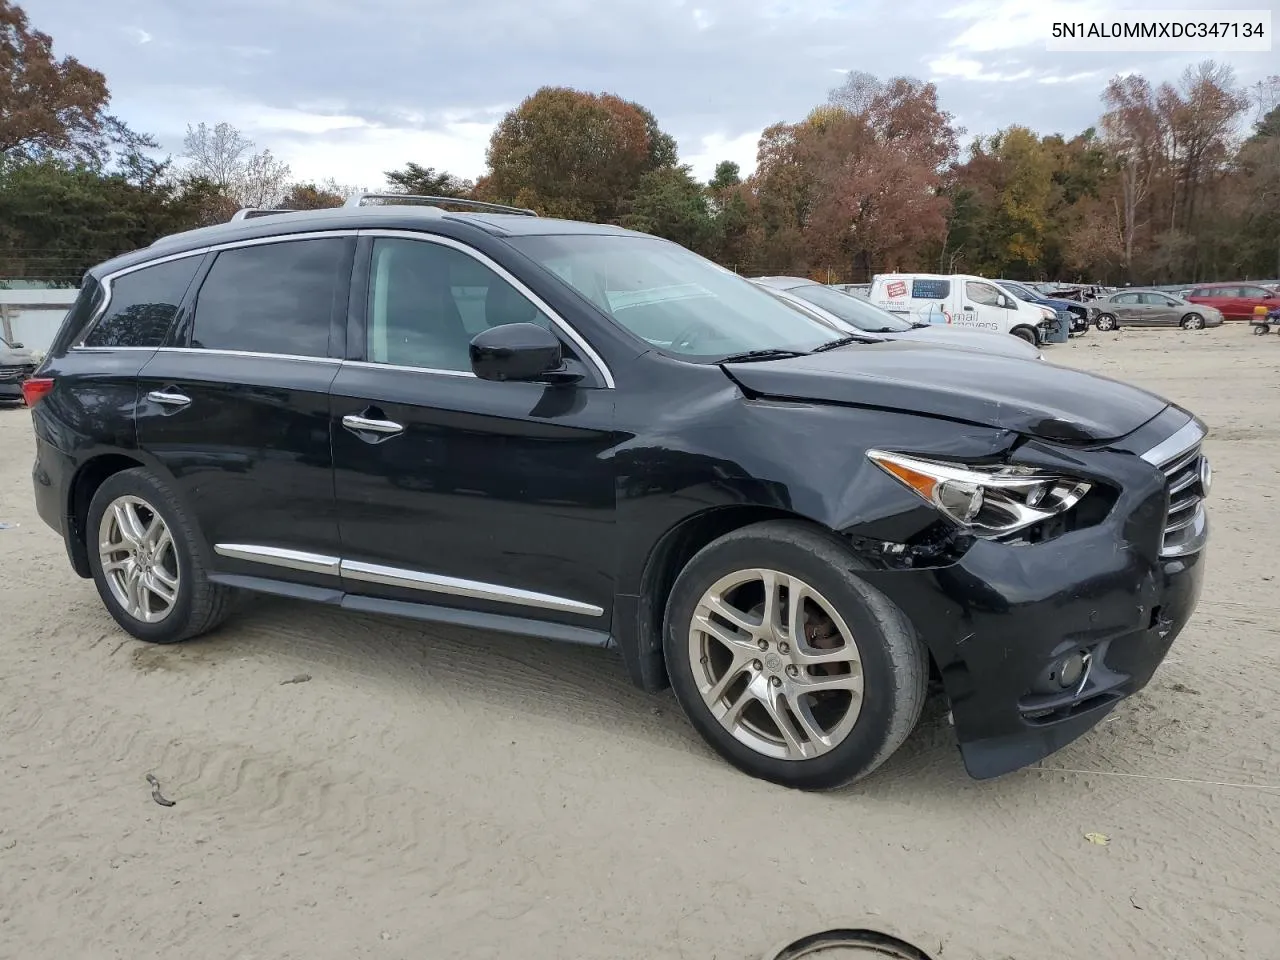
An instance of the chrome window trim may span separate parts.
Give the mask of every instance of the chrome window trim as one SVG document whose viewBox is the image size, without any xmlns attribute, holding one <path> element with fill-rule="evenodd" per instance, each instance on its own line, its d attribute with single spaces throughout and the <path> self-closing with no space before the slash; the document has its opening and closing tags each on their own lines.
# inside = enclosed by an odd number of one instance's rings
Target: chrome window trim
<svg viewBox="0 0 1280 960">
<path fill-rule="evenodd" d="M 85 347 L 84 343 L 110 306 L 113 283 L 120 278 L 141 270 L 192 257 L 230 249 L 276 243 L 334 237 L 356 236 L 358 232 L 355 228 L 289 234 L 247 239 L 207 245 L 189 250 L 154 258 L 107 274 L 99 280 L 105 291 L 104 299 L 88 322 L 83 332 L 71 349 L 121 349 L 116 347 L 106 348 Z M 157 349 L 152 347 L 140 347 L 135 349 Z"/>
<path fill-rule="evenodd" d="M 603 616 L 604 610 L 598 606 L 552 595 L 489 583 L 364 562 L 346 560 L 339 557 L 264 545 L 233 543 L 214 544 L 214 552 L 222 557 L 387 586 L 393 586 L 458 597 L 511 604 L 539 609 L 597 617 Z"/>
<path fill-rule="evenodd" d="M 137 350 L 198 352 L 232 356 L 247 356 L 342 362 L 336 358 L 183 347 L 88 347 L 84 342 L 110 307 L 113 283 L 119 278 L 144 269 L 187 258 L 251 246 L 335 237 L 388 237 L 430 242 L 453 248 L 475 259 L 512 285 L 518 292 L 551 319 L 552 323 L 580 349 L 600 375 L 607 389 L 615 389 L 616 383 L 608 366 L 580 333 L 514 275 L 483 253 L 451 238 L 413 230 L 369 228 L 343 228 L 276 235 L 211 244 L 155 258 L 107 274 L 99 280 L 104 289 L 104 298 L 75 344 L 69 349 L 77 351 Z M 344 361 L 359 366 L 403 370 L 429 374 L 476 378 L 473 372 L 376 363 L 372 361 Z"/>
<path fill-rule="evenodd" d="M 423 374 L 421 373 L 462 378 L 479 379 L 473 371 L 465 371 L 394 364 L 367 361 L 345 360 L 342 365 L 367 369 L 390 370 Z"/>
<path fill-rule="evenodd" d="M 603 609 L 597 606 L 551 595 L 488 583 L 444 576 L 406 569 L 343 559 L 340 566 L 341 576 L 347 579 L 466 598 L 514 604 L 542 609 L 599 617 L 603 615 Z"/>
<path fill-rule="evenodd" d="M 214 545 L 215 553 L 226 558 L 266 564 L 300 571 L 333 576 L 339 576 L 341 558 L 289 549 L 248 544 L 219 544 Z"/>
<path fill-rule="evenodd" d="M 257 359 L 288 360 L 334 365 L 339 365 L 345 362 L 338 358 L 266 352 L 236 350 L 217 348 L 190 347 L 142 348 L 153 349 L 158 353 L 227 356 Z"/>
<path fill-rule="evenodd" d="M 483 253 L 461 242 L 448 237 L 409 230 L 384 228 L 362 228 L 357 233 L 362 236 L 406 239 L 433 243 L 452 248 L 469 256 L 488 268 L 507 282 L 551 320 L 554 325 L 578 347 L 600 375 L 607 389 L 614 389 L 616 384 L 611 371 L 600 356 L 578 332 L 542 299 L 506 269 Z"/>
</svg>

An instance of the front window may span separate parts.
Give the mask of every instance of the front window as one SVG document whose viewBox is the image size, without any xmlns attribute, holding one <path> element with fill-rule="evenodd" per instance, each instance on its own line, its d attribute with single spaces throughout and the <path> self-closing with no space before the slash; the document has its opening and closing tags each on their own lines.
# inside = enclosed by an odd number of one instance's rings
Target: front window
<svg viewBox="0 0 1280 960">
<path fill-rule="evenodd" d="M 823 309 L 862 331 L 873 333 L 885 333 L 900 332 L 911 329 L 912 324 L 872 304 L 818 283 L 812 283 L 789 288 L 788 292 L 801 299 Z"/>
<path fill-rule="evenodd" d="M 1001 294 L 994 286 L 974 281 L 966 281 L 966 294 L 969 299 L 981 305 L 997 307 L 1001 305 Z"/>
<path fill-rule="evenodd" d="M 620 326 L 661 350 L 690 359 L 710 360 L 756 350 L 808 351 L 833 339 L 833 329 L 780 302 L 749 281 L 676 244 L 648 237 L 584 235 L 546 235 L 508 238 L 508 243 L 565 281 Z"/>
</svg>

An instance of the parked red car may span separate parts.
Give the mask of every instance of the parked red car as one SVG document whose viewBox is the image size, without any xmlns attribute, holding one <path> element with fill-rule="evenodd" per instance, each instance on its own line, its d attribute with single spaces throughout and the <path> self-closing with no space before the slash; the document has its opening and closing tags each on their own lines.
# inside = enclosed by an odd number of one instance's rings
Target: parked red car
<svg viewBox="0 0 1280 960">
<path fill-rule="evenodd" d="M 1189 302 L 1216 307 L 1227 320 L 1251 319 L 1254 314 L 1254 307 L 1261 305 L 1270 310 L 1280 304 L 1280 295 L 1261 284 L 1244 282 L 1204 284 L 1195 288 L 1185 297 Z"/>
</svg>

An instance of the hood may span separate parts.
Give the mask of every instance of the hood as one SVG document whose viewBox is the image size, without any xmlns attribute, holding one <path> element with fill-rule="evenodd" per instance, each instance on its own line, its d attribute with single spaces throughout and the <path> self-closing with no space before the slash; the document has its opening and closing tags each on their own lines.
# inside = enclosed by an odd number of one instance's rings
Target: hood
<svg viewBox="0 0 1280 960">
<path fill-rule="evenodd" d="M 988 353 L 1016 359 L 1037 359 L 1041 352 L 1028 342 L 1008 334 L 987 332 L 942 324 L 931 324 L 926 326 L 882 336 L 892 339 L 914 341 L 957 349 Z"/>
<path fill-rule="evenodd" d="M 1098 442 L 1119 439 L 1146 423 L 1168 406 L 1166 400 L 1138 388 L 1079 370 L 982 353 L 940 348 L 926 343 L 899 340 L 873 344 L 861 344 L 795 358 L 721 365 L 727 375 L 750 393 L 772 397 L 853 405 L 909 412 L 1014 431 L 1026 435 L 1068 442 Z"/>
<path fill-rule="evenodd" d="M 1057 311 L 1069 311 L 1071 307 L 1078 307 L 1081 305 L 1077 302 L 1053 298 L 1042 298 L 1035 302 L 1041 305 L 1048 307 Z"/>
<path fill-rule="evenodd" d="M 36 357 L 33 351 L 25 348 L 13 348 L 0 341 L 0 366 L 18 366 L 36 363 Z"/>
</svg>

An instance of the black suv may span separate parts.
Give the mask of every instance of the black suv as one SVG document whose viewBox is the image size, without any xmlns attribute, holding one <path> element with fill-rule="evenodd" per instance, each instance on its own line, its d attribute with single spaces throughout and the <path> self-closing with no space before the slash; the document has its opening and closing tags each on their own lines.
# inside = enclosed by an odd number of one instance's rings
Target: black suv
<svg viewBox="0 0 1280 960">
<path fill-rule="evenodd" d="M 911 343 L 846 340 L 740 277 L 670 242 L 621 229 L 445 201 L 359 203 L 341 209 L 254 217 L 170 237 L 92 269 L 48 356 L 26 387 L 38 442 L 33 477 L 39 510 L 122 628 L 146 642 L 179 642 L 215 628 L 241 591 L 267 592 L 340 606 L 619 650 L 633 681 L 651 692 L 670 685 L 696 728 L 721 755 L 752 775 L 803 788 L 828 788 L 867 775 L 899 747 L 918 720 L 932 674 L 946 695 L 967 770 L 980 779 L 1016 769 L 1061 748 L 1146 683 L 1193 612 L 1203 578 L 1209 469 L 1200 451 L 1205 427 L 1189 413 L 1133 386 L 1046 364 Z"/>
</svg>

